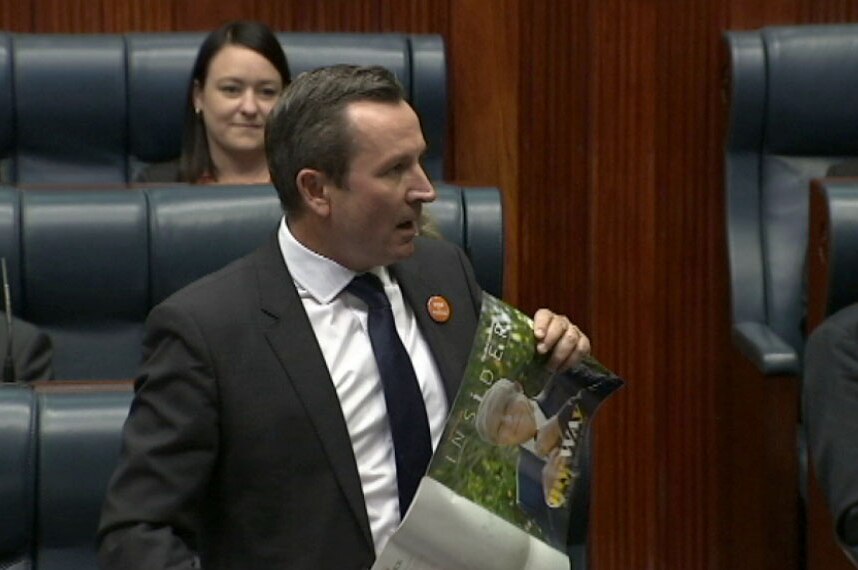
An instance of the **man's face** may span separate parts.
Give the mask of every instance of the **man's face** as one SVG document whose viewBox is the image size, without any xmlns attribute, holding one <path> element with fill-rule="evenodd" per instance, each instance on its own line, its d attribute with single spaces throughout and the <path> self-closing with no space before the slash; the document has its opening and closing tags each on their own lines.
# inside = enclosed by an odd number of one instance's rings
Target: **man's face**
<svg viewBox="0 0 858 570">
<path fill-rule="evenodd" d="M 426 145 L 416 113 L 407 103 L 385 103 L 362 101 L 349 104 L 345 112 L 352 136 L 352 159 L 342 187 L 330 186 L 330 234 L 326 236 L 330 257 L 352 270 L 363 271 L 376 266 L 383 266 L 409 257 L 413 252 L 423 203 L 434 201 L 436 194 L 420 163 Z"/>
<path fill-rule="evenodd" d="M 519 445 L 534 437 L 537 430 L 535 415 L 531 401 L 523 393 L 519 393 L 511 399 L 504 409 L 502 418 L 499 423 L 496 438 L 497 444 L 506 446 Z"/>
</svg>

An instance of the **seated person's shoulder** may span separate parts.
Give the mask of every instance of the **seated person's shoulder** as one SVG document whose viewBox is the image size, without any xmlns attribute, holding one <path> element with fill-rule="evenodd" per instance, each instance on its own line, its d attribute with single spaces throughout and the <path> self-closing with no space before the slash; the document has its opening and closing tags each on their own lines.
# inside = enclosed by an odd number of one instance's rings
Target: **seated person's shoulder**
<svg viewBox="0 0 858 570">
<path fill-rule="evenodd" d="M 20 381 L 47 380 L 53 378 L 52 357 L 52 343 L 50 337 L 37 327 L 25 321 L 12 317 L 12 355 L 16 379 Z M 8 334 L 5 314 L 0 311 L 0 319 L 3 323 L 0 327 L 0 353 L 5 361 L 8 343 Z"/>
<path fill-rule="evenodd" d="M 858 176 L 858 159 L 853 159 L 832 165 L 825 174 L 830 177 L 845 177 Z"/>
<path fill-rule="evenodd" d="M 848 334 L 858 339 L 858 303 L 848 306 L 831 315 L 816 328 L 811 336 L 818 337 L 838 331 L 842 334 Z"/>
<path fill-rule="evenodd" d="M 149 164 L 140 171 L 134 178 L 134 183 L 165 183 L 180 182 L 178 160 L 167 161 Z"/>
</svg>

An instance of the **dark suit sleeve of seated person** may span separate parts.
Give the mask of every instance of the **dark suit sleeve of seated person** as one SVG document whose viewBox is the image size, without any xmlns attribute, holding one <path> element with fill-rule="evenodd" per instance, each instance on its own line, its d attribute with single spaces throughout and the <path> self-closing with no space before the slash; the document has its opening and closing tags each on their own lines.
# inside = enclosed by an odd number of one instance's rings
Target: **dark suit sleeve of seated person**
<svg viewBox="0 0 858 570">
<path fill-rule="evenodd" d="M 182 182 L 179 172 L 179 164 L 177 160 L 162 162 L 152 163 L 141 170 L 135 177 L 134 182 L 143 184 L 150 183 L 167 183 Z"/>
<path fill-rule="evenodd" d="M 825 176 L 834 177 L 851 177 L 858 176 L 858 159 L 852 159 L 831 166 Z"/>
<path fill-rule="evenodd" d="M 803 385 L 804 410 L 812 459 L 831 512 L 834 517 L 838 536 L 855 559 L 858 554 L 858 537 L 854 527 L 858 513 L 858 305 L 852 305 L 830 317 L 810 335 L 806 349 Z"/>
<path fill-rule="evenodd" d="M 15 379 L 19 381 L 50 380 L 53 376 L 52 359 L 52 344 L 49 336 L 38 328 L 29 323 L 13 317 L 13 328 L 12 351 Z M 5 365 L 8 339 L 5 313 L 0 312 L 0 358 L 0 365 Z"/>
</svg>

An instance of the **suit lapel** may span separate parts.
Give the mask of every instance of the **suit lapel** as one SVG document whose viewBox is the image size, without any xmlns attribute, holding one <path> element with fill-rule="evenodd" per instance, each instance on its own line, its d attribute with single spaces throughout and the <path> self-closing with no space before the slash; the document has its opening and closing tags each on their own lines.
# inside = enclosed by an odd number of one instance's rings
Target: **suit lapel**
<svg viewBox="0 0 858 570">
<path fill-rule="evenodd" d="M 403 262 L 395 264 L 390 268 L 396 278 L 403 293 L 404 298 L 414 313 L 421 331 L 430 348 L 442 379 L 448 403 L 451 405 L 456 396 L 461 379 L 460 375 L 449 359 L 443 355 L 453 354 L 452 346 L 453 340 L 445 329 L 445 325 L 440 325 L 431 319 L 427 307 L 428 299 L 434 295 L 438 295 L 443 292 L 437 285 L 427 278 L 421 266 L 413 257 Z M 452 318 L 456 318 L 454 311 Z"/>
<path fill-rule="evenodd" d="M 275 236 L 259 253 L 257 260 L 260 306 L 263 312 L 270 316 L 272 323 L 266 332 L 267 339 L 316 428 L 316 432 L 330 461 L 332 469 L 362 530 L 370 548 L 374 548 L 358 472 L 347 427 L 341 412 L 340 403 L 313 330 L 283 259 Z"/>
</svg>

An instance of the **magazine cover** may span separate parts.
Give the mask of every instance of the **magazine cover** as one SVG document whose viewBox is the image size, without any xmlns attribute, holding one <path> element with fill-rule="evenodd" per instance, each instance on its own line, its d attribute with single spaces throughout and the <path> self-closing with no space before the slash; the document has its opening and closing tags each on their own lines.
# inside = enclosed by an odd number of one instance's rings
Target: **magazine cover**
<svg viewBox="0 0 858 570">
<path fill-rule="evenodd" d="M 587 441 L 587 424 L 601 402 L 624 382 L 591 357 L 564 374 L 552 375 L 544 366 L 547 357 L 536 352 L 532 321 L 527 315 L 484 292 L 479 325 L 460 390 L 450 411 L 442 438 L 405 519 L 374 565 L 377 570 L 485 569 L 504 570 L 550 570 L 570 567 L 566 544 L 580 533 L 583 542 L 586 523 L 588 489 L 576 487 Z"/>
</svg>

